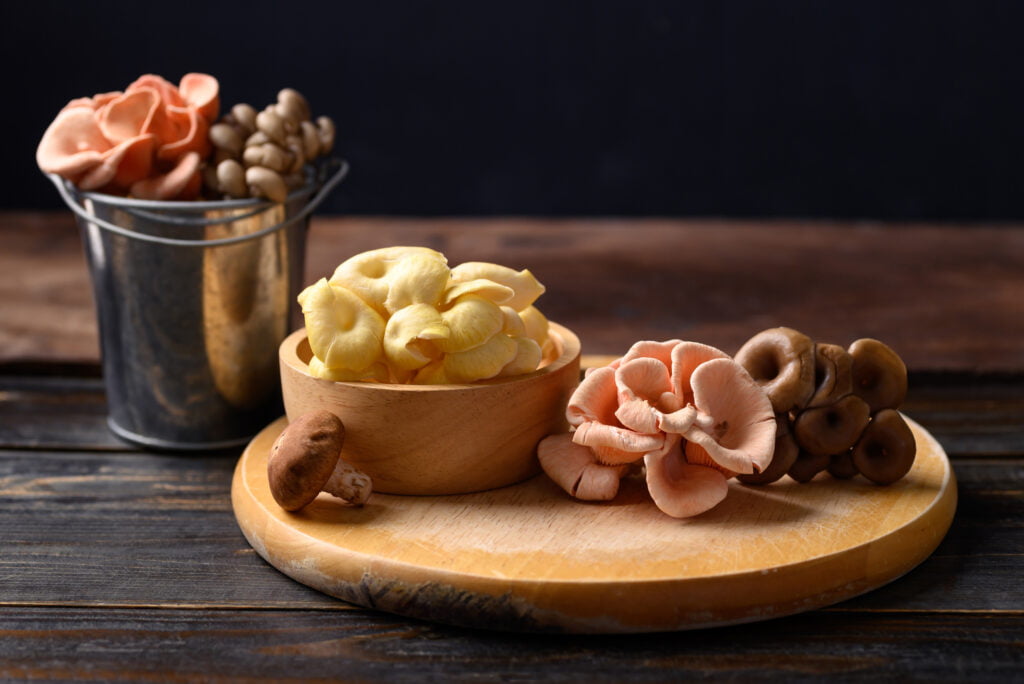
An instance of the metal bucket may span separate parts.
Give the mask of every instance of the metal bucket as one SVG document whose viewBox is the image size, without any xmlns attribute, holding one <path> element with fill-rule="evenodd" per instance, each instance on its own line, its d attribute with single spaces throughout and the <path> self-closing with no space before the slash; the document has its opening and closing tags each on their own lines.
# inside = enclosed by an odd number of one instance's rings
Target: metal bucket
<svg viewBox="0 0 1024 684">
<path fill-rule="evenodd" d="M 158 202 L 82 192 L 59 177 L 51 176 L 62 197 L 78 218 L 89 265 L 98 318 L 109 427 L 119 437 L 137 445 L 167 450 L 212 450 L 240 446 L 282 412 L 277 350 L 287 333 L 301 324 L 296 298 L 302 283 L 309 215 L 347 174 L 348 166 L 342 161 L 332 173 L 310 174 L 308 183 L 279 204 L 253 199 L 204 202 Z"/>
</svg>

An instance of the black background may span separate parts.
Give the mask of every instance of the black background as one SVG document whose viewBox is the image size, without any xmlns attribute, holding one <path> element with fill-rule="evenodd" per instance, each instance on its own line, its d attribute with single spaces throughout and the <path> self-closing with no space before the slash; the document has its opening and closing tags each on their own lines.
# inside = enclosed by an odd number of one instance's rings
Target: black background
<svg viewBox="0 0 1024 684">
<path fill-rule="evenodd" d="M 352 163 L 352 175 L 321 212 L 416 215 L 599 215 L 855 217 L 897 220 L 1016 220 L 1024 218 L 1022 43 L 1024 2 L 756 2 L 610 2 L 490 2 L 250 2 L 244 3 L 8 2 L 2 11 L 2 57 L 7 89 L 2 123 L 12 139 L 2 167 L 3 209 L 60 208 L 56 192 L 35 166 L 34 149 L 49 120 L 71 98 L 123 88 L 143 72 L 159 73 L 175 83 L 187 71 L 205 71 L 220 79 L 224 106 L 243 100 L 262 108 L 286 85 L 303 91 L 317 114 L 330 114 L 339 125 L 338 152 Z"/>
</svg>

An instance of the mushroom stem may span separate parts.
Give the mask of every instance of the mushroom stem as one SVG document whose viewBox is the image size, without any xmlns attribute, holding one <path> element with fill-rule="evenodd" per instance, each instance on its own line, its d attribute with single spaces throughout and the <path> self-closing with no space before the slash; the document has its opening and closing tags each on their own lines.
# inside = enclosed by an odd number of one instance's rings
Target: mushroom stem
<svg viewBox="0 0 1024 684">
<path fill-rule="evenodd" d="M 327 482 L 323 485 L 322 490 L 353 505 L 361 505 L 368 500 L 372 491 L 372 482 L 369 477 L 345 461 L 339 460 Z"/>
</svg>

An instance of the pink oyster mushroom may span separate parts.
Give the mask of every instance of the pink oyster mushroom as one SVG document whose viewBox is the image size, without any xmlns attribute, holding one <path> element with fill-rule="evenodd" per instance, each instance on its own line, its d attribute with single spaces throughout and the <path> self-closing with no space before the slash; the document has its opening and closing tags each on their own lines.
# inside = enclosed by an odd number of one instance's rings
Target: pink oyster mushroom
<svg viewBox="0 0 1024 684">
<path fill-rule="evenodd" d="M 45 132 L 37 149 L 37 163 L 44 172 L 56 174 L 70 181 L 82 190 L 132 196 L 144 199 L 195 199 L 201 187 L 200 166 L 211 150 L 207 132 L 219 111 L 219 84 L 213 77 L 205 74 L 187 74 L 177 87 L 157 75 L 143 75 L 122 92 L 103 93 L 90 98 L 78 98 L 71 101 L 61 110 Z"/>
<path fill-rule="evenodd" d="M 620 480 L 633 464 L 644 463 L 648 490 L 659 509 L 674 517 L 688 517 L 707 511 L 722 501 L 728 492 L 727 479 L 737 474 L 761 472 L 772 461 L 776 424 L 770 401 L 745 370 L 721 350 L 700 343 L 672 340 L 665 342 L 641 341 L 609 366 L 590 370 L 570 399 L 566 414 L 574 432 L 546 437 L 537 450 L 543 470 L 573 497 L 586 500 L 610 500 L 617 495 Z"/>
</svg>

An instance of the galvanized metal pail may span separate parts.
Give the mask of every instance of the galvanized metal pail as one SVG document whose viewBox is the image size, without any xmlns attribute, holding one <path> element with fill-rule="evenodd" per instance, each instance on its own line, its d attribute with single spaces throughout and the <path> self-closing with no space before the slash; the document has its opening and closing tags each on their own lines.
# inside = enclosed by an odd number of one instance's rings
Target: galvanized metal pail
<svg viewBox="0 0 1024 684">
<path fill-rule="evenodd" d="M 340 162 L 330 171 L 310 172 L 307 184 L 277 204 L 255 199 L 202 202 L 158 202 L 82 192 L 56 175 L 50 178 L 78 219 L 90 270 L 98 318 L 109 427 L 118 437 L 145 447 L 174 450 L 212 450 L 239 446 L 282 412 L 277 350 L 288 332 L 301 324 L 296 299 L 302 283 L 309 215 L 347 174 L 348 164 Z"/>
</svg>

